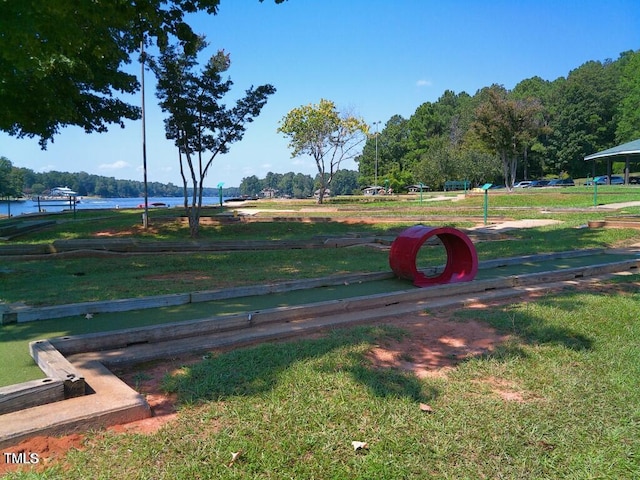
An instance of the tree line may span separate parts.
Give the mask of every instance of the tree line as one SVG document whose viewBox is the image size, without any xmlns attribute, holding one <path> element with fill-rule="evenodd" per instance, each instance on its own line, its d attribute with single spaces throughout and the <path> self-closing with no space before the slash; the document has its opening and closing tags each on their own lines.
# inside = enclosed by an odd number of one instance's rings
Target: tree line
<svg viewBox="0 0 640 480">
<path fill-rule="evenodd" d="M 16 167 L 5 157 L 0 157 L 0 197 L 20 198 L 22 195 L 33 196 L 44 194 L 55 187 L 63 186 L 68 187 L 82 196 L 94 196 L 106 198 L 116 198 L 143 197 L 145 189 L 143 181 L 126 180 L 80 172 L 73 173 L 56 171 L 42 172 L 35 172 L 31 169 Z M 149 197 L 184 197 L 184 188 L 171 183 L 147 182 L 147 193 Z M 236 187 L 222 189 L 223 196 L 228 197 L 238 196 L 240 190 Z M 205 196 L 215 196 L 219 195 L 219 189 L 210 187 L 203 190 Z"/>
<path fill-rule="evenodd" d="M 589 61 L 560 78 L 550 82 L 537 77 L 522 80 L 511 91 L 500 85 L 492 85 L 481 89 L 473 95 L 446 90 L 436 102 L 423 102 L 409 119 L 393 115 L 378 134 L 370 134 L 361 154 L 357 158 L 360 185 L 372 184 L 375 177 L 387 180 L 396 191 L 407 185 L 421 182 L 439 190 L 447 180 L 470 180 L 473 184 L 492 183 L 510 183 L 516 180 L 555 176 L 585 177 L 589 175 L 604 174 L 604 165 L 588 164 L 583 160 L 585 156 L 640 137 L 640 50 L 622 52 L 617 60 Z"/>
<path fill-rule="evenodd" d="M 239 189 L 241 195 L 252 196 L 260 196 L 272 191 L 276 197 L 295 198 L 311 198 L 322 185 L 319 173 L 314 177 L 300 173 L 290 172 L 283 174 L 268 172 L 265 178 L 261 179 L 254 175 L 242 179 Z M 330 195 L 350 195 L 360 193 L 359 178 L 359 173 L 353 170 L 342 169 L 335 171 L 331 184 Z"/>
</svg>

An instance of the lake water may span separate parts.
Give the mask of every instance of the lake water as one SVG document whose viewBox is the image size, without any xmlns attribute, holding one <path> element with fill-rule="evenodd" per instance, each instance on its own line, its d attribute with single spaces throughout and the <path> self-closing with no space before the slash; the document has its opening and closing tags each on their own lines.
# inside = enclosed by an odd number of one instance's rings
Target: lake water
<svg viewBox="0 0 640 480">
<path fill-rule="evenodd" d="M 106 198 L 82 197 L 79 203 L 76 204 L 76 210 L 95 209 L 106 209 L 139 208 L 144 208 L 144 197 L 120 198 Z M 9 203 L 5 200 L 0 201 L 0 217 L 6 216 L 10 213 L 11 217 L 31 213 L 38 213 L 38 203 L 30 199 L 27 200 L 17 202 L 13 201 Z M 163 203 L 170 207 L 181 207 L 184 203 L 183 197 L 148 197 L 148 204 L 150 208 L 152 203 L 158 202 Z M 57 212 L 69 209 L 69 204 L 63 204 L 62 202 L 50 203 L 43 202 L 39 207 L 47 212 Z M 219 197 L 203 197 L 203 206 L 219 206 L 220 202 Z M 228 198 L 223 197 L 223 201 Z"/>
</svg>

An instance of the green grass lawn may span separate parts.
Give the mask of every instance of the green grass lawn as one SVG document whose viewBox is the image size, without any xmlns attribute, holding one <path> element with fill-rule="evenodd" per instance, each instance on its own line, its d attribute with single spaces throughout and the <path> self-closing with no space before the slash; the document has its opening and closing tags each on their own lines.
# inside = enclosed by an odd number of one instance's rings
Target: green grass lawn
<svg viewBox="0 0 640 480">
<path fill-rule="evenodd" d="M 153 435 L 98 433 L 89 436 L 82 451 L 71 451 L 64 463 L 50 467 L 42 478 L 186 478 L 354 478 L 358 479 L 559 478 L 577 479 L 596 478 L 636 479 L 640 474 L 640 401 L 639 322 L 640 296 L 631 288 L 625 293 L 569 293 L 547 297 L 537 302 L 490 309 L 458 312 L 456 321 L 483 320 L 511 336 L 508 342 L 492 354 L 464 361 L 445 376 L 420 379 L 403 370 L 373 367 L 366 354 L 372 347 L 404 336 L 401 329 L 389 327 L 361 327 L 338 331 L 326 338 L 265 345 L 216 355 L 166 378 L 165 388 L 177 394 L 182 405 L 178 418 Z M 354 452 L 351 441 L 368 442 L 367 450 Z M 420 411 L 420 402 L 430 404 L 434 413 Z M 7 478 L 36 478 L 26 474 L 12 474 Z M 230 467 L 231 452 L 242 452 Z"/>
<path fill-rule="evenodd" d="M 9 303 L 19 302 L 36 306 L 137 297 L 170 293 L 180 293 L 303 278 L 310 278 L 343 273 L 389 271 L 388 252 L 365 248 L 297 249 L 152 255 L 70 256 L 41 256 L 30 258 L 0 257 L 1 301 Z M 544 218 L 561 219 L 561 225 L 509 232 L 510 238 L 495 242 L 479 242 L 476 246 L 480 260 L 577 249 L 600 248 L 632 243 L 640 236 L 638 231 L 626 229 L 595 229 L 581 228 L 594 214 L 569 212 L 549 214 Z M 284 223 L 256 223 L 225 225 L 202 229 L 204 238 L 224 241 L 256 239 L 275 240 L 309 240 L 321 235 L 379 235 L 393 238 L 403 228 L 418 222 L 402 225 L 352 225 L 336 222 L 318 224 Z M 96 232 L 129 231 L 138 216 L 119 212 L 117 217 L 105 217 L 101 220 L 63 223 L 54 230 L 33 234 L 12 243 L 29 242 L 34 240 L 52 242 L 57 234 L 60 238 L 96 238 Z M 158 239 L 184 240 L 188 234 L 179 227 L 168 225 L 161 229 Z M 447 208 L 439 211 L 444 218 L 453 215 L 453 207 L 450 203 Z M 512 216 L 531 218 L 530 212 L 518 210 Z M 450 225 L 444 219 L 437 224 Z M 433 221 L 425 224 L 436 225 Z"/>
</svg>

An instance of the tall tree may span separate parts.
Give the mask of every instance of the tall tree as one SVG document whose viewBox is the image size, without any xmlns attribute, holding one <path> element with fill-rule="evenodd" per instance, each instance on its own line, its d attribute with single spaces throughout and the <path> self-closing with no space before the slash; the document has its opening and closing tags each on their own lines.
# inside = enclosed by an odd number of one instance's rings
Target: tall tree
<svg viewBox="0 0 640 480">
<path fill-rule="evenodd" d="M 289 146 L 292 150 L 292 157 L 308 154 L 313 158 L 317 166 L 319 187 L 318 203 L 322 204 L 325 195 L 330 186 L 335 174 L 339 169 L 342 161 L 355 157 L 358 153 L 357 148 L 365 141 L 368 127 L 364 121 L 351 115 L 340 114 L 332 101 L 321 99 L 320 104 L 311 104 L 292 109 L 281 121 L 277 131 L 289 139 Z"/>
<path fill-rule="evenodd" d="M 558 83 L 557 88 L 553 115 L 550 125 L 552 129 L 549 139 L 549 154 L 555 159 L 554 172 L 569 171 L 574 175 L 585 175 L 589 173 L 588 167 L 583 159 L 587 155 L 615 145 L 615 119 L 620 99 L 618 84 L 620 70 L 611 60 L 603 62 L 590 61 L 570 72 L 566 80 Z"/>
<path fill-rule="evenodd" d="M 501 159 L 505 184 L 508 189 L 512 189 L 516 179 L 518 160 L 528 146 L 539 133 L 542 126 L 540 115 L 542 108 L 541 104 L 536 99 L 516 99 L 508 98 L 508 92 L 501 86 L 494 85 L 485 91 L 486 99 L 476 110 L 476 120 L 473 125 L 474 131 L 489 150 L 495 152 Z"/>
<path fill-rule="evenodd" d="M 335 174 L 332 184 L 332 190 L 337 195 L 351 195 L 358 191 L 358 172 L 352 170 L 340 169 Z"/>
<path fill-rule="evenodd" d="M 253 196 L 257 196 L 264 188 L 263 183 L 259 180 L 257 176 L 253 175 L 251 176 L 243 178 L 239 187 L 241 195 Z"/>
<path fill-rule="evenodd" d="M 616 139 L 618 143 L 623 143 L 635 140 L 640 138 L 640 50 L 633 52 L 628 52 L 620 57 L 623 62 L 620 81 L 621 100 L 618 109 L 618 121 L 616 131 Z"/>
<path fill-rule="evenodd" d="M 12 162 L 6 157 L 2 156 L 0 159 L 0 198 L 5 197 L 11 197 L 16 198 L 22 196 L 23 186 L 23 178 L 21 170 L 13 166 Z"/>
<path fill-rule="evenodd" d="M 355 158 L 360 176 L 360 185 L 373 185 L 376 178 L 388 176 L 393 172 L 405 172 L 410 173 L 404 162 L 408 149 L 408 121 L 399 115 L 393 115 L 386 123 L 383 129 L 377 134 L 370 135 L 365 144 L 361 154 Z"/>
<path fill-rule="evenodd" d="M 541 175 L 548 156 L 547 151 L 548 135 L 551 131 L 550 125 L 551 121 L 551 112 L 548 106 L 552 104 L 552 99 L 554 90 L 552 83 L 536 76 L 522 81 L 516 85 L 511 93 L 512 98 L 525 101 L 532 98 L 537 99 L 543 107 L 541 114 L 542 125 L 543 129 L 538 137 L 532 139 L 531 145 L 526 146 L 523 153 L 522 172 L 522 178 L 527 181 L 530 175 L 530 171 L 536 172 Z"/>
<path fill-rule="evenodd" d="M 447 89 L 435 103 L 426 102 L 419 106 L 408 121 L 408 163 L 413 164 L 419 161 L 428 150 L 434 145 L 439 145 L 439 138 L 444 136 L 451 145 L 456 146 L 462 141 L 464 134 L 472 120 L 473 110 L 470 106 L 471 98 L 465 91 L 459 94 Z"/>
<path fill-rule="evenodd" d="M 238 100 L 233 108 L 228 108 L 220 102 L 230 90 L 233 84 L 230 79 L 223 80 L 222 75 L 230 66 L 230 56 L 220 51 L 211 57 L 202 71 L 198 72 L 197 54 L 207 45 L 202 39 L 194 51 L 184 51 L 180 53 L 175 46 L 167 47 L 157 62 L 150 63 L 158 79 L 157 94 L 162 110 L 170 115 L 165 121 L 166 137 L 174 140 L 180 154 L 181 172 L 186 162 L 193 189 L 190 206 L 187 210 L 191 237 L 197 237 L 199 232 L 199 224 L 204 184 L 203 183 L 216 156 L 228 152 L 231 144 L 241 140 L 246 129 L 245 125 L 257 117 L 267 101 L 268 96 L 275 92 L 275 88 L 269 84 L 247 89 L 244 96 Z"/>
<path fill-rule="evenodd" d="M 138 107 L 113 96 L 118 93 L 132 94 L 140 88 L 137 78 L 126 72 L 125 65 L 131 62 L 131 55 L 137 51 L 145 35 L 155 39 L 160 49 L 168 44 L 170 36 L 175 36 L 188 47 L 196 40 L 196 36 L 184 19 L 184 14 L 202 10 L 212 14 L 217 12 L 220 0 L 96 0 L 92 1 L 40 0 L 16 1 L 9 0 L 0 2 L 0 130 L 17 137 L 40 138 L 39 143 L 43 149 L 65 125 L 79 126 L 87 132 L 104 132 L 110 124 L 123 124 L 124 119 L 136 120 L 141 115 Z M 274 0 L 279 4 L 285 0 Z"/>
</svg>

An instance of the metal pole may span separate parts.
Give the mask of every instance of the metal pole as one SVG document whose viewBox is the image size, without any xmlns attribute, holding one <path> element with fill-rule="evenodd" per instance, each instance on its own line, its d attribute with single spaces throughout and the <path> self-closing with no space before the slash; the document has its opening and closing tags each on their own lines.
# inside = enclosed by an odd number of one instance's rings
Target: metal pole
<svg viewBox="0 0 640 480">
<path fill-rule="evenodd" d="M 485 227 L 487 225 L 488 209 L 488 189 L 485 189 L 484 194 L 485 192 L 484 201 L 484 223 Z"/>
<path fill-rule="evenodd" d="M 143 227 L 148 229 L 148 196 L 147 173 L 146 139 L 145 107 L 145 79 L 144 70 L 145 66 L 144 53 L 144 34 L 141 43 L 141 97 L 142 95 L 141 103 L 142 125 L 142 142 L 143 164 L 144 197 L 144 210 Z"/>
<path fill-rule="evenodd" d="M 224 182 L 220 182 L 217 186 L 219 190 L 219 194 L 218 192 L 219 198 L 219 204 L 221 208 L 223 205 L 223 188 Z"/>
<path fill-rule="evenodd" d="M 380 121 L 375 121 L 377 122 L 372 122 L 376 125 L 375 142 L 375 164 L 374 181 L 374 185 L 376 188 L 376 193 L 377 195 L 377 190 L 378 184 L 377 180 L 378 164 L 378 127 L 380 123 Z"/>
</svg>

